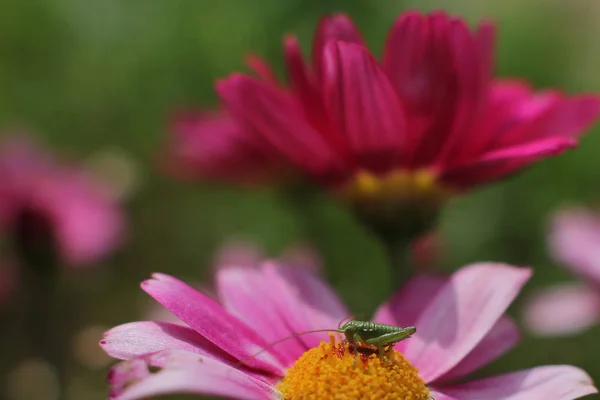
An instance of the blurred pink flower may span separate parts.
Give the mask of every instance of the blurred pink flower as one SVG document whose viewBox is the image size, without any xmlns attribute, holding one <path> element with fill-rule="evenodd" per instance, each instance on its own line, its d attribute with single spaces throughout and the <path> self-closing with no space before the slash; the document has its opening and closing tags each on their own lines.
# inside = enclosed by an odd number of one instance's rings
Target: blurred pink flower
<svg viewBox="0 0 600 400">
<path fill-rule="evenodd" d="M 172 150 L 175 162 L 184 165 L 190 173 L 203 178 L 236 180 L 280 178 L 292 171 L 309 177 L 330 188 L 402 196 L 404 192 L 393 187 L 416 191 L 459 191 L 505 177 L 543 158 L 555 155 L 575 146 L 580 135 L 599 117 L 600 103 L 598 96 L 568 96 L 557 90 L 535 91 L 523 81 L 492 79 L 495 26 L 485 21 L 472 32 L 463 20 L 438 12 L 422 15 L 414 10 L 400 16 L 391 27 L 381 61 L 376 60 L 365 47 L 362 37 L 349 18 L 342 14 L 324 17 L 317 28 L 312 49 L 312 62 L 306 62 L 295 36 L 285 38 L 284 49 L 289 86 L 279 83 L 265 63 L 254 56 L 249 63 L 259 78 L 238 73 L 218 82 L 216 88 L 224 107 L 214 114 L 187 114 L 175 120 Z"/>
<path fill-rule="evenodd" d="M 124 229 L 124 219 L 120 209 L 109 197 L 109 189 L 93 179 L 83 169 L 73 166 L 59 163 L 35 144 L 23 138 L 16 138 L 4 142 L 0 148 L 0 227 L 9 236 L 19 229 L 27 229 L 29 234 L 36 237 L 45 234 L 42 230 L 48 229 L 63 261 L 67 264 L 75 266 L 91 263 L 104 256 L 118 245 L 123 237 Z M 17 224 L 28 224 L 25 228 Z"/>
<path fill-rule="evenodd" d="M 172 393 L 205 394 L 241 399 L 268 399 L 283 398 L 278 385 L 294 368 L 294 363 L 311 352 L 327 348 L 328 333 L 314 333 L 292 338 L 257 355 L 257 351 L 280 339 L 295 333 L 315 329 L 333 329 L 350 314 L 333 291 L 313 273 L 300 268 L 289 267 L 276 262 L 266 262 L 257 267 L 223 267 L 216 273 L 219 303 L 172 277 L 157 273 L 141 287 L 186 324 L 181 325 L 159 322 L 135 322 L 119 326 L 107 332 L 100 344 L 110 356 L 123 360 L 112 369 L 108 378 L 112 386 L 111 399 L 137 399 Z M 483 263 L 464 267 L 448 279 L 422 275 L 413 278 L 375 313 L 373 321 L 401 326 L 416 325 L 417 331 L 413 337 L 394 345 L 407 361 L 402 364 L 405 372 L 419 372 L 414 381 L 437 400 L 482 399 L 574 399 L 597 391 L 590 379 L 581 369 L 566 365 L 538 367 L 467 382 L 463 378 L 499 357 L 515 345 L 519 338 L 516 326 L 504 313 L 530 275 L 530 270 L 501 264 Z M 343 375 L 351 371 L 358 376 L 364 370 L 351 368 L 334 374 L 317 373 L 311 369 L 303 370 L 309 378 L 336 382 L 337 395 L 344 396 L 344 390 L 359 390 Z M 368 388 L 371 394 L 400 390 L 395 381 L 379 387 L 374 378 Z M 328 365 L 335 365 L 336 358 L 332 356 Z"/>
<path fill-rule="evenodd" d="M 524 310 L 524 318 L 527 326 L 534 334 L 555 336 L 576 334 L 600 322 L 600 215 L 584 208 L 572 208 L 559 211 L 552 219 L 548 240 L 551 253 L 558 262 L 581 279 L 581 283 L 568 283 L 556 285 L 548 289 L 539 291 L 530 298 Z"/>
</svg>

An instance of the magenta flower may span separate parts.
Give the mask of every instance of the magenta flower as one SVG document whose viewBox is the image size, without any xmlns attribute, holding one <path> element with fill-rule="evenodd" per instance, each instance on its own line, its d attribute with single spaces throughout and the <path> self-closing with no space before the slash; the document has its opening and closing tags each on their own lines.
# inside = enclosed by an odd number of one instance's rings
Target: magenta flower
<svg viewBox="0 0 600 400">
<path fill-rule="evenodd" d="M 420 197 L 442 200 L 447 194 L 506 177 L 544 158 L 555 155 L 575 146 L 580 135 L 599 117 L 600 103 L 598 96 L 568 96 L 557 90 L 535 91 L 523 81 L 493 79 L 494 26 L 485 21 L 472 32 L 464 21 L 439 12 L 425 15 L 412 11 L 401 15 L 391 27 L 381 62 L 371 55 L 351 20 L 345 15 L 328 16 L 322 19 L 316 31 L 310 63 L 306 61 L 294 36 L 286 37 L 284 48 L 289 86 L 277 82 L 266 64 L 254 58 L 251 64 L 259 78 L 237 73 L 217 83 L 216 88 L 225 109 L 214 116 L 203 114 L 178 120 L 175 124 L 175 156 L 198 175 L 207 178 L 246 181 L 248 176 L 266 178 L 281 177 L 282 166 L 308 177 L 356 202 L 386 199 L 400 203 Z"/>
<path fill-rule="evenodd" d="M 408 398 L 414 399 L 461 400 L 574 399 L 597 391 L 586 373 L 575 367 L 563 365 L 538 367 L 477 380 L 463 379 L 502 355 L 517 343 L 519 337 L 515 324 L 503 314 L 530 276 L 530 270 L 501 264 L 485 263 L 464 267 L 448 279 L 425 276 L 414 277 L 386 303 L 380 306 L 373 319 L 378 322 L 401 326 L 416 325 L 417 331 L 413 337 L 397 344 L 391 355 L 397 362 L 383 362 L 375 355 L 361 357 L 359 367 L 353 366 L 354 356 L 348 352 L 343 341 L 336 341 L 326 333 L 314 333 L 289 339 L 255 355 L 271 343 L 294 333 L 314 329 L 331 329 L 350 314 L 332 290 L 310 271 L 267 261 L 258 267 L 231 267 L 220 269 L 217 274 L 218 302 L 171 276 L 158 274 L 142 284 L 142 288 L 181 320 L 185 325 L 146 321 L 121 325 L 107 332 L 100 344 L 110 356 L 126 361 L 116 364 L 109 375 L 112 399 L 127 400 L 173 393 L 189 393 L 213 395 L 239 399 L 298 399 L 303 398 L 330 399 L 335 394 L 338 399 L 365 398 L 391 399 Z"/>
<path fill-rule="evenodd" d="M 102 257 L 115 248 L 121 241 L 124 229 L 123 215 L 116 204 L 110 198 L 108 188 L 97 182 L 81 168 L 60 164 L 49 155 L 29 141 L 22 139 L 5 142 L 0 149 L 0 227 L 10 236 L 22 236 L 18 239 L 28 245 L 37 246 L 39 241 L 51 240 L 63 261 L 67 264 L 76 266 L 93 262 Z"/>
<path fill-rule="evenodd" d="M 600 216 L 592 211 L 581 208 L 573 208 L 560 211 L 553 217 L 548 238 L 551 253 L 558 262 L 580 278 L 580 282 L 573 282 L 557 285 L 534 294 L 527 304 L 524 311 L 525 322 L 530 330 L 536 334 L 553 336 L 568 335 L 580 332 L 600 322 Z"/>
</svg>

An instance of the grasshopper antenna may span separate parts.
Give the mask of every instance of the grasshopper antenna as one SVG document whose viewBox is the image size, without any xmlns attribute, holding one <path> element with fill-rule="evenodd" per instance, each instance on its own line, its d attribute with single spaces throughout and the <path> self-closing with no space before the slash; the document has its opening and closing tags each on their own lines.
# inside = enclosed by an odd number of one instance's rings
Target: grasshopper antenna
<svg viewBox="0 0 600 400">
<path fill-rule="evenodd" d="M 259 355 L 268 350 L 272 349 L 276 345 L 286 341 L 293 338 L 301 336 L 306 334 L 324 332 L 332 332 L 345 333 L 338 329 L 319 329 L 317 330 L 312 330 L 295 333 L 271 343 L 259 351 L 241 360 L 240 359 L 236 365 L 237 366 L 243 365 L 247 361 L 254 358 Z"/>
</svg>

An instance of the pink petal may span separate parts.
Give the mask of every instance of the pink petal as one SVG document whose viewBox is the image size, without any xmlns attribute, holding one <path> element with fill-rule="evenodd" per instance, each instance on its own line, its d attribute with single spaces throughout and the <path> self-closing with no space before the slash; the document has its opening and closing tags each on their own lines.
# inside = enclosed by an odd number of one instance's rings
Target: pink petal
<svg viewBox="0 0 600 400">
<path fill-rule="evenodd" d="M 217 273 L 217 287 L 219 298 L 228 312 L 237 317 L 261 334 L 264 340 L 269 343 L 288 337 L 294 333 L 287 324 L 285 318 L 281 316 L 277 306 L 279 300 L 272 298 L 273 282 L 256 268 L 246 267 L 232 267 L 221 268 Z M 298 356 L 305 352 L 306 348 L 299 339 L 293 338 L 285 342 L 284 362 L 288 365 L 292 364 Z"/>
<path fill-rule="evenodd" d="M 199 356 L 179 351 L 156 355 L 166 359 L 161 370 L 149 374 L 140 380 L 140 374 L 136 373 L 132 377 L 133 382 L 126 386 L 125 390 L 113 391 L 112 400 L 131 400 L 171 394 L 201 394 L 248 400 L 271 399 L 275 398 L 278 394 L 277 390 L 269 384 L 255 378 L 242 371 L 213 359 Z M 127 377 L 120 376 L 120 381 Z M 150 361 L 148 365 L 155 365 Z"/>
<path fill-rule="evenodd" d="M 530 269 L 512 267 L 504 264 L 480 263 L 461 268 L 438 293 L 423 312 L 415 324 L 417 332 L 407 343 L 404 354 L 420 371 L 420 376 L 427 382 L 431 382 L 448 372 L 469 354 L 482 340 L 494 326 L 516 296 L 531 274 Z"/>
<path fill-rule="evenodd" d="M 414 326 L 419 316 L 426 308 L 448 279 L 443 277 L 425 274 L 419 274 L 410 279 L 404 286 L 393 295 L 391 299 L 382 304 L 375 313 L 373 320 L 377 322 L 403 327 L 410 326 Z M 401 341 L 394 346 L 396 350 L 403 352 L 408 341 Z"/>
<path fill-rule="evenodd" d="M 161 274 L 153 274 L 154 279 L 143 282 L 141 286 L 144 290 L 176 316 L 211 342 L 239 360 L 243 360 L 251 367 L 264 370 L 274 374 L 281 374 L 281 366 L 273 356 L 277 351 L 264 352 L 256 357 L 250 357 L 264 348 L 267 344 L 260 336 L 241 321 L 233 316 L 228 314 L 222 307 L 209 297 L 174 278 Z"/>
<path fill-rule="evenodd" d="M 134 322 L 118 326 L 106 332 L 100 344 L 106 353 L 115 358 L 127 360 L 164 350 L 186 350 L 201 355 L 217 359 L 222 362 L 232 363 L 235 359 L 193 330 L 187 327 L 169 323 L 149 322 Z"/>
<path fill-rule="evenodd" d="M 586 285 L 573 283 L 564 284 L 547 289 L 537 293 L 529 300 L 524 309 L 524 318 L 529 330 L 538 335 L 548 335 L 552 336 L 571 335 L 581 332 L 594 325 L 600 321 L 600 292 L 595 288 L 593 289 Z"/>
<path fill-rule="evenodd" d="M 520 339 L 518 328 L 514 322 L 509 317 L 501 317 L 490 331 L 468 355 L 447 373 L 436 380 L 439 382 L 446 382 L 455 380 L 474 372 L 495 360 L 514 347 Z"/>
<path fill-rule="evenodd" d="M 438 391 L 434 389 L 430 389 L 430 397 L 434 400 L 473 400 L 471 399 L 467 399 L 457 398 Z"/>
<path fill-rule="evenodd" d="M 590 210 L 582 208 L 564 209 L 557 213 L 552 220 L 548 237 L 548 241 L 551 254 L 568 269 L 578 275 L 590 280 L 593 284 L 600 285 L 600 250 L 598 245 L 600 241 L 600 217 Z"/>
<path fill-rule="evenodd" d="M 389 81 L 377 63 L 364 47 L 351 43 L 332 41 L 326 46 L 324 56 L 324 75 L 323 79 L 325 106 L 333 123 L 333 128 L 345 135 L 355 156 L 360 164 L 365 164 L 376 170 L 388 170 L 402 154 L 405 138 L 405 126 L 402 108 Z"/>
<path fill-rule="evenodd" d="M 245 121 L 255 133 L 255 140 L 290 162 L 309 172 L 316 174 L 322 173 L 333 167 L 339 167 L 337 158 L 328 145 L 320 135 L 304 118 L 299 106 L 289 94 L 282 91 L 273 86 L 240 74 L 235 74 L 217 84 L 217 91 L 233 114 Z"/>
<path fill-rule="evenodd" d="M 407 326 L 414 325 L 420 315 L 434 298 L 447 281 L 445 277 L 425 274 L 418 274 L 413 277 L 407 282 L 393 295 L 391 299 L 382 304 L 375 313 L 373 320 L 380 323 L 402 326 Z"/>
<path fill-rule="evenodd" d="M 322 76 L 322 71 L 323 55 L 326 44 L 331 40 L 341 41 L 358 44 L 364 46 L 364 42 L 359 32 L 352 21 L 347 15 L 341 14 L 325 15 L 319 23 L 315 34 L 312 51 L 313 63 L 317 78 L 317 82 L 321 82 Z"/>
<path fill-rule="evenodd" d="M 269 263 L 262 266 L 265 280 L 269 282 L 269 290 L 280 318 L 284 319 L 291 332 L 297 333 L 317 329 L 337 329 L 339 322 L 350 315 L 349 312 L 333 290 L 314 274 L 309 271 L 280 265 L 273 263 Z M 328 336 L 326 332 L 304 335 L 299 337 L 306 349 L 317 346 L 321 340 L 327 340 Z"/>
<path fill-rule="evenodd" d="M 578 368 L 566 365 L 559 365 L 555 366 L 546 366 L 534 368 L 451 386 L 436 389 L 453 399 L 467 400 L 530 400 L 534 399 L 555 400 L 572 400 L 589 394 L 598 393 L 587 373 Z"/>
</svg>

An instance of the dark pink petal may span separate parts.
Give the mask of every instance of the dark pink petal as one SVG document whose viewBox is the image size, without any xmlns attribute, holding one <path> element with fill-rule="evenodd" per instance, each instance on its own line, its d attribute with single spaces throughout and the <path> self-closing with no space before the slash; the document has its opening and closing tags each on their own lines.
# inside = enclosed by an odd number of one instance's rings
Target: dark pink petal
<svg viewBox="0 0 600 400">
<path fill-rule="evenodd" d="M 350 18 L 344 14 L 335 14 L 325 16 L 320 20 L 314 37 L 312 53 L 314 69 L 317 77 L 317 82 L 321 82 L 322 74 L 322 69 L 323 55 L 326 44 L 331 40 L 341 41 L 358 44 L 364 46 L 364 42 L 359 32 Z"/>
<path fill-rule="evenodd" d="M 548 242 L 551 254 L 570 271 L 588 280 L 594 285 L 600 286 L 600 217 L 590 210 L 582 208 L 560 210 L 554 217 L 551 223 L 548 238 Z"/>
<path fill-rule="evenodd" d="M 427 89 L 429 78 L 423 74 L 429 71 L 424 68 L 418 68 L 415 64 L 426 54 L 429 35 L 429 27 L 426 18 L 417 11 L 408 11 L 396 20 L 389 32 L 384 51 L 383 64 L 385 69 L 400 97 L 412 105 L 420 104 L 419 97 L 423 89 Z"/>
<path fill-rule="evenodd" d="M 273 399 L 279 392 L 271 385 L 255 378 L 238 369 L 210 358 L 204 357 L 181 351 L 171 351 L 155 355 L 164 359 L 159 362 L 163 365 L 158 372 L 150 373 L 141 379 L 139 373 L 132 376 L 130 384 L 125 388 L 117 392 L 112 392 L 111 400 L 131 400 L 171 394 L 201 394 L 248 400 Z M 148 366 L 157 364 L 152 360 L 148 360 Z"/>
<path fill-rule="evenodd" d="M 539 140 L 526 144 L 494 151 L 483 155 L 478 159 L 470 163 L 450 168 L 440 176 L 440 180 L 452 187 L 467 188 L 480 184 L 493 181 L 516 172 L 544 158 L 559 154 L 571 148 L 575 147 L 577 143 L 575 139 L 556 137 Z"/>
<path fill-rule="evenodd" d="M 519 85 L 509 81 L 498 81 L 491 88 L 490 102 L 483 125 L 478 126 L 476 139 L 468 144 L 469 153 L 472 157 L 476 156 L 475 151 L 484 152 L 492 152 L 505 148 L 521 146 L 545 139 L 560 138 L 572 140 L 580 136 L 597 120 L 600 113 L 600 98 L 593 96 L 578 96 L 567 98 L 555 91 L 550 91 L 534 93 L 525 85 Z"/>
<path fill-rule="evenodd" d="M 236 360 L 197 332 L 187 327 L 169 323 L 149 322 L 134 322 L 118 326 L 106 332 L 100 344 L 107 354 L 114 358 L 127 360 L 165 350 L 186 350 L 204 356 L 210 357 L 229 364 L 234 364 Z"/>
<path fill-rule="evenodd" d="M 255 132 L 255 140 L 259 142 L 292 163 L 313 174 L 321 174 L 333 168 L 339 167 L 339 161 L 328 145 L 316 130 L 311 127 L 303 117 L 301 108 L 290 95 L 270 85 L 239 74 L 234 74 L 229 78 L 218 83 L 216 89 L 227 105 L 230 111 L 247 123 Z"/>
<path fill-rule="evenodd" d="M 578 96 L 570 98 L 541 98 L 539 104 L 534 103 L 539 94 L 522 103 L 522 107 L 519 111 L 523 113 L 522 120 L 509 131 L 500 135 L 495 144 L 495 148 L 515 145 L 538 139 L 555 137 L 576 138 L 584 134 L 587 129 L 600 117 L 600 98 L 593 96 Z M 539 112 L 540 108 L 543 112 Z"/>
<path fill-rule="evenodd" d="M 518 329 L 514 321 L 507 317 L 502 317 L 474 349 L 461 361 L 447 373 L 437 379 L 437 382 L 449 382 L 463 377 L 474 372 L 500 357 L 515 346 L 521 338 Z"/>
<path fill-rule="evenodd" d="M 581 95 L 570 98 L 564 100 L 562 104 L 555 109 L 550 117 L 545 121 L 546 125 L 544 128 L 545 136 L 581 137 L 593 124 L 597 122 L 600 115 L 600 97 L 593 95 Z"/>
<path fill-rule="evenodd" d="M 310 121 L 313 126 L 322 129 L 327 129 L 326 115 L 323 106 L 323 102 L 320 90 L 317 86 L 316 78 L 313 70 L 310 69 L 305 60 L 298 42 L 296 36 L 287 36 L 284 42 L 284 53 L 287 70 L 291 85 L 301 104 L 307 119 Z"/>
<path fill-rule="evenodd" d="M 485 59 L 490 57 L 493 50 L 493 27 L 484 25 L 476 35 L 472 34 L 464 21 L 460 20 L 452 20 L 450 31 L 450 44 L 452 51 L 452 58 L 455 65 L 457 88 L 452 125 L 447 127 L 448 133 L 443 136 L 432 132 L 431 136 L 443 142 L 433 162 L 433 168 L 442 168 L 446 165 L 455 163 L 458 155 L 473 139 L 471 133 L 485 116 L 485 104 L 488 94 L 489 81 L 492 71 L 491 67 Z M 487 48 L 481 48 L 484 46 L 492 46 Z"/>
<path fill-rule="evenodd" d="M 246 57 L 246 64 L 261 78 L 265 81 L 273 84 L 277 84 L 277 80 L 271 68 L 266 61 L 259 56 L 255 54 L 251 54 Z"/>
<path fill-rule="evenodd" d="M 582 370 L 572 366 L 559 365 L 555 366 L 546 366 L 529 369 L 447 387 L 438 387 L 437 390 L 452 399 L 469 400 L 530 400 L 534 399 L 555 400 L 570 400 L 598 392 L 590 377 Z"/>
<path fill-rule="evenodd" d="M 552 287 L 536 293 L 526 304 L 524 308 L 524 316 L 525 322 L 530 331 L 538 335 L 549 336 L 565 336 L 577 334 L 600 322 L 600 294 L 597 289 L 578 283 L 570 283 Z"/>
<path fill-rule="evenodd" d="M 289 327 L 277 306 L 279 299 L 272 298 L 273 283 L 263 275 L 258 268 L 231 265 L 223 267 L 217 272 L 217 287 L 219 298 L 228 312 L 237 317 L 258 332 L 268 344 L 290 336 L 294 333 Z M 299 355 L 305 352 L 306 348 L 299 339 L 291 338 L 277 348 L 286 350 L 282 355 L 286 365 L 292 365 Z"/>
<path fill-rule="evenodd" d="M 464 267 L 454 274 L 429 304 L 416 322 L 417 332 L 406 344 L 404 354 L 420 371 L 420 376 L 427 382 L 432 382 L 449 371 L 467 356 L 488 334 L 509 306 L 531 274 L 530 269 L 513 267 L 503 264 L 481 263 Z"/>
<path fill-rule="evenodd" d="M 405 145 L 405 126 L 402 108 L 387 78 L 376 62 L 364 47 L 351 43 L 331 41 L 325 48 L 324 61 L 324 74 L 323 79 L 325 106 L 329 116 L 333 122 L 333 127 L 346 137 L 352 152 L 360 164 L 376 171 L 388 170 L 400 158 Z"/>
<path fill-rule="evenodd" d="M 556 94 L 550 93 L 541 94 L 534 97 L 530 85 L 526 82 L 503 79 L 491 82 L 487 92 L 487 105 L 483 116 L 467 139 L 457 151 L 455 155 L 455 160 L 469 160 L 477 157 L 489 148 L 494 148 L 503 138 L 505 133 L 513 128 L 524 120 L 529 120 L 542 114 L 558 100 Z"/>
<path fill-rule="evenodd" d="M 480 86 L 484 87 L 489 84 L 493 76 L 494 64 L 494 58 L 496 35 L 496 28 L 493 22 L 485 21 L 480 23 L 477 30 L 475 40 L 476 40 L 479 71 Z"/>
<path fill-rule="evenodd" d="M 228 113 L 222 110 L 214 113 L 201 112 L 180 114 L 173 122 L 171 140 L 167 162 L 168 169 L 181 177 L 207 179 L 232 180 L 238 181 L 243 180 L 256 181 L 277 175 L 273 171 L 280 165 L 280 161 L 255 143 L 251 143 L 251 133 Z"/>
<path fill-rule="evenodd" d="M 577 143 L 574 139 L 557 137 L 549 137 L 525 144 L 512 147 L 499 149 L 482 155 L 479 160 L 480 164 L 491 163 L 504 160 L 516 158 L 516 159 L 560 154 L 560 153 L 569 148 L 575 147 Z"/>
<path fill-rule="evenodd" d="M 274 356 L 277 352 L 276 350 L 265 352 L 255 357 L 251 357 L 267 345 L 261 336 L 235 317 L 229 314 L 218 304 L 214 300 L 176 279 L 162 274 L 153 274 L 154 279 L 143 282 L 141 287 L 149 294 L 181 320 L 224 351 L 254 368 L 264 370 L 274 374 L 281 374 L 281 366 Z"/>
<path fill-rule="evenodd" d="M 452 41 L 455 21 L 442 12 L 436 12 L 424 17 L 417 12 L 409 12 L 400 17 L 390 31 L 384 51 L 384 69 L 389 78 L 406 113 L 408 129 L 407 140 L 411 150 L 406 162 L 410 167 L 428 166 L 438 154 L 445 143 L 444 139 L 451 130 L 455 119 L 455 107 L 459 104 L 460 90 Z"/>
</svg>

